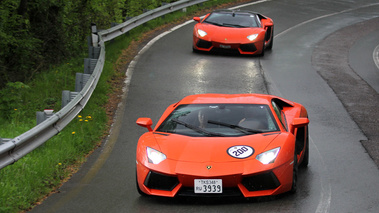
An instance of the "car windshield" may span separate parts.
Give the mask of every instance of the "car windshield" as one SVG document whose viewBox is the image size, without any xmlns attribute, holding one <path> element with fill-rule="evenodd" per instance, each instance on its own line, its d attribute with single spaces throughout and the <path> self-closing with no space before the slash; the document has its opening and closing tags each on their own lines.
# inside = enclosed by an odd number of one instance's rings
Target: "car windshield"
<svg viewBox="0 0 379 213">
<path fill-rule="evenodd" d="M 188 105 L 179 105 L 164 121 L 157 129 L 157 131 L 199 137 L 231 137 L 278 131 L 279 129 L 268 106 L 267 105 L 245 104 L 192 104 Z"/>
<path fill-rule="evenodd" d="M 242 28 L 259 27 L 256 16 L 254 14 L 242 13 L 222 12 L 213 12 L 205 19 L 203 23 L 207 23 L 219 26 L 232 27 Z"/>
</svg>

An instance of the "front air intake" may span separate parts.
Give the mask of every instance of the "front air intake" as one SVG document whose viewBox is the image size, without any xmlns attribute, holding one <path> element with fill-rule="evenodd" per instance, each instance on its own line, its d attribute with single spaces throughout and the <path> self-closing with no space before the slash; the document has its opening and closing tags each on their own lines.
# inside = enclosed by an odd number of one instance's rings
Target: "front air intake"
<svg viewBox="0 0 379 213">
<path fill-rule="evenodd" d="M 151 189 L 163 190 L 167 191 L 171 191 L 177 186 L 179 182 L 177 178 L 178 177 L 170 176 L 169 176 L 151 171 L 150 171 L 147 176 L 144 183 L 145 186 Z"/>
<path fill-rule="evenodd" d="M 267 173 L 260 174 L 258 175 L 248 176 L 243 178 L 242 183 L 247 190 L 250 191 L 255 191 L 266 190 L 275 189 L 280 186 L 280 183 L 277 178 L 273 172 L 269 172 Z"/>
<path fill-rule="evenodd" d="M 243 52 L 253 52 L 257 51 L 257 49 L 255 45 L 253 44 L 242 44 L 241 43 L 240 48 Z"/>
<path fill-rule="evenodd" d="M 203 40 L 200 39 L 197 43 L 196 45 L 198 46 L 196 47 L 208 49 L 212 46 L 212 42 L 207 41 Z"/>
</svg>

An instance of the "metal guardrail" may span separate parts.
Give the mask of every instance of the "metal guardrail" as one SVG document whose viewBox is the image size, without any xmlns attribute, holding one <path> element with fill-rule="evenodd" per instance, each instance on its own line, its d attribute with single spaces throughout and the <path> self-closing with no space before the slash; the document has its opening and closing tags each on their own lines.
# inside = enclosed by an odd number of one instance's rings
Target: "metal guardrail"
<svg viewBox="0 0 379 213">
<path fill-rule="evenodd" d="M 126 33 L 132 29 L 141 25 L 153 19 L 170 13 L 179 10 L 204 2 L 209 0 L 181 0 L 181 1 L 170 3 L 150 11 L 146 12 L 123 23 L 100 32 L 96 32 L 96 26 L 92 26 L 92 42 L 89 48 L 95 47 L 100 47 L 100 51 L 95 68 L 81 91 L 59 111 L 53 114 L 33 128 L 22 134 L 12 139 L 0 139 L 0 169 L 1 169 L 17 161 L 27 154 L 35 149 L 60 132 L 65 127 L 76 117 L 85 106 L 95 89 L 102 72 L 105 60 L 105 47 L 104 43 Z"/>
</svg>

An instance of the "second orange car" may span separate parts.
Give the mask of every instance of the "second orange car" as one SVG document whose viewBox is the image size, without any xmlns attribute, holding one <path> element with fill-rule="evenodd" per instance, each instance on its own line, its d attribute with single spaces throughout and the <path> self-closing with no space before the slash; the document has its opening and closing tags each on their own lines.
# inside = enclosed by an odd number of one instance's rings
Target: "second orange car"
<svg viewBox="0 0 379 213">
<path fill-rule="evenodd" d="M 265 49 L 272 49 L 273 45 L 273 37 L 274 25 L 273 20 L 261 14 L 249 11 L 235 10 L 217 10 L 208 14 L 202 19 L 198 17 L 192 18 L 198 23 L 194 26 L 193 35 L 193 51 L 209 51 L 217 49 L 230 50 L 236 50 L 241 54 L 259 55 L 263 56 L 265 52 Z"/>
</svg>

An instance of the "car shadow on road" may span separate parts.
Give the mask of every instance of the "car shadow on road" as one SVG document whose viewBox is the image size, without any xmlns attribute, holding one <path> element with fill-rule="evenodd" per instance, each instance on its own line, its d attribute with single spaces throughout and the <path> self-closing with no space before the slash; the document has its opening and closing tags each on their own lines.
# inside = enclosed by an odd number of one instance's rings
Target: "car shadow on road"
<svg viewBox="0 0 379 213">
<path fill-rule="evenodd" d="M 210 55 L 219 56 L 237 57 L 242 58 L 259 58 L 263 56 L 257 55 L 252 55 L 244 54 L 240 54 L 238 50 L 226 49 L 218 49 L 214 48 L 209 52 L 201 51 L 197 50 L 193 50 L 193 54 L 196 54 L 204 56 Z"/>
</svg>

